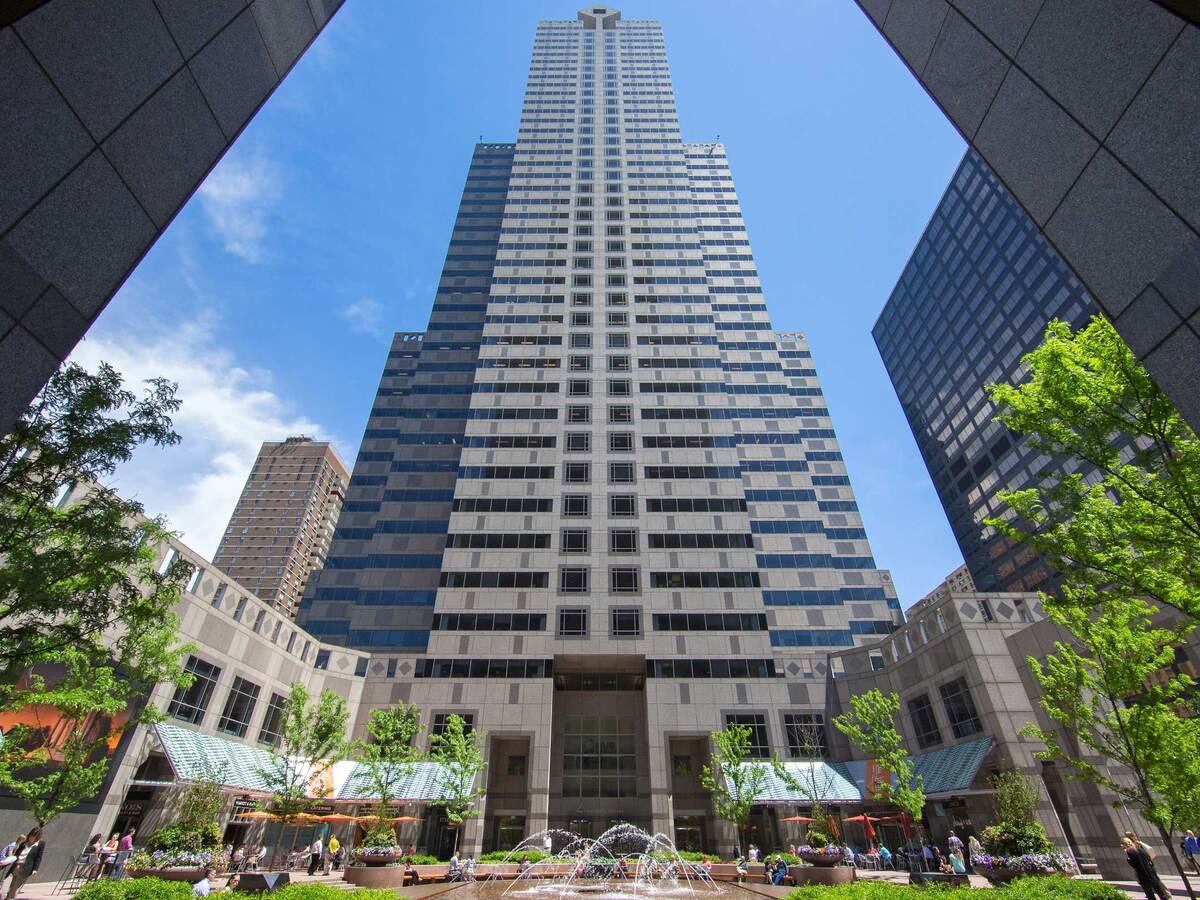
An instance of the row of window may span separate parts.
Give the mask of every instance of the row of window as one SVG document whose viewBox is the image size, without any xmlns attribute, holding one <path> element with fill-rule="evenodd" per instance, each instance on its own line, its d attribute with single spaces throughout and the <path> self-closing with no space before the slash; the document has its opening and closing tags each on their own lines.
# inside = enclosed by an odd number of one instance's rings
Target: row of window
<svg viewBox="0 0 1200 900">
<path fill-rule="evenodd" d="M 221 673 L 219 667 L 193 655 L 185 662 L 185 671 L 192 675 L 194 681 L 187 687 L 178 686 L 168 706 L 167 715 L 195 725 L 202 724 Z M 261 690 L 260 686 L 240 676 L 236 676 L 228 693 L 217 724 L 217 730 L 240 738 L 246 736 Z M 273 747 L 279 740 L 285 698 L 281 695 L 273 693 L 258 734 L 257 742 Z"/>
</svg>

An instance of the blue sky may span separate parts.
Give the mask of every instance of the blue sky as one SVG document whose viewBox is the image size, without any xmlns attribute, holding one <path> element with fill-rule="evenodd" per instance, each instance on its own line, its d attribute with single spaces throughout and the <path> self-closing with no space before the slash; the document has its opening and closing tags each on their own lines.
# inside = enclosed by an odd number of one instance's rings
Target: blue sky
<svg viewBox="0 0 1200 900">
<path fill-rule="evenodd" d="M 212 554 L 260 441 L 302 432 L 333 440 L 351 465 L 393 330 L 424 330 L 474 141 L 514 139 L 536 20 L 575 16 L 571 2 L 349 0 L 124 286 L 75 355 L 86 363 L 107 358 L 133 379 L 163 374 L 180 382 L 182 447 L 142 452 L 116 482 L 168 520 L 198 552 Z M 964 150 L 961 140 L 851 0 L 756 0 L 751 4 L 641 0 L 622 8 L 627 17 L 662 19 L 685 141 L 720 139 L 726 143 L 773 323 L 808 335 L 877 560 L 890 570 L 907 607 L 962 562 L 869 332 Z"/>
</svg>

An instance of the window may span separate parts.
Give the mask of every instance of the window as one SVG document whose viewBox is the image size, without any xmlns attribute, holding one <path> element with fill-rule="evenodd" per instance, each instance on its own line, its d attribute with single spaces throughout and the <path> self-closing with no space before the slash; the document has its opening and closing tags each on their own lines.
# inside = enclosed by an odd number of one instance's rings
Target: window
<svg viewBox="0 0 1200 900">
<path fill-rule="evenodd" d="M 585 312 L 571 312 L 570 325 L 574 327 L 590 327 L 592 324 L 592 317 L 591 312 L 583 311 Z"/>
<path fill-rule="evenodd" d="M 239 737 L 244 737 L 255 706 L 260 689 L 260 686 L 240 677 L 235 678 L 217 726 L 218 730 Z"/>
<path fill-rule="evenodd" d="M 632 517 L 636 515 L 636 500 L 634 495 L 621 495 L 609 495 L 609 514 L 613 517 Z"/>
<path fill-rule="evenodd" d="M 586 452 L 590 451 L 590 432 L 568 432 L 566 435 L 566 441 L 565 450 L 569 452 Z"/>
<path fill-rule="evenodd" d="M 165 575 L 173 563 L 178 559 L 179 555 L 178 551 L 173 547 L 168 547 L 167 551 L 159 565 L 157 571 L 159 575 Z M 61 502 L 56 502 L 52 505 L 61 506 Z M 67 489 L 68 494 L 71 486 L 68 482 Z"/>
<path fill-rule="evenodd" d="M 786 713 L 783 718 L 790 757 L 796 759 L 823 759 L 827 754 L 827 744 L 824 717 L 822 713 Z"/>
<path fill-rule="evenodd" d="M 684 777 L 691 775 L 693 771 L 692 758 L 689 754 L 672 754 L 672 771 L 673 775 Z"/>
<path fill-rule="evenodd" d="M 282 726 L 284 707 L 286 703 L 286 697 L 273 692 L 258 735 L 258 743 L 270 746 L 276 746 L 280 740 Z"/>
<path fill-rule="evenodd" d="M 628 313 L 624 311 L 609 311 L 607 314 L 607 325 L 614 326 L 624 327 L 628 326 Z"/>
<path fill-rule="evenodd" d="M 572 296 L 571 303 L 573 307 L 588 307 L 592 305 L 592 295 L 589 293 L 578 292 L 580 293 L 573 293 Z"/>
<path fill-rule="evenodd" d="M 981 614 L 984 623 L 991 623 L 995 621 L 995 618 L 989 602 L 986 598 L 978 598 L 977 605 Z"/>
<path fill-rule="evenodd" d="M 355 673 L 356 677 L 361 677 L 366 676 L 369 662 L 369 657 L 359 657 L 356 662 Z"/>
<path fill-rule="evenodd" d="M 754 758 L 768 758 L 770 754 L 769 742 L 765 714 L 727 714 L 725 718 L 726 726 L 733 725 L 742 726 L 750 730 L 750 738 L 748 752 L 748 756 Z"/>
<path fill-rule="evenodd" d="M 240 622 L 243 618 L 247 602 L 246 598 L 243 596 L 238 599 L 233 616 L 234 621 Z"/>
<path fill-rule="evenodd" d="M 581 287 L 586 286 L 590 287 L 592 284 L 592 276 L 589 274 L 575 274 L 573 277 L 573 286 Z M 577 265 L 580 260 L 576 260 Z"/>
<path fill-rule="evenodd" d="M 637 529 L 610 529 L 609 534 L 609 552 L 614 553 L 636 553 L 638 549 Z"/>
<path fill-rule="evenodd" d="M 639 569 L 635 567 L 622 566 L 610 568 L 610 592 L 615 593 L 636 593 L 640 591 Z"/>
<path fill-rule="evenodd" d="M 637 797 L 637 760 L 635 746 L 636 729 L 633 717 L 623 716 L 568 716 L 564 721 L 562 793 L 566 797 Z"/>
<path fill-rule="evenodd" d="M 944 709 L 955 737 L 960 738 L 979 733 L 982 729 L 973 700 L 964 678 L 960 677 L 939 687 Z"/>
<path fill-rule="evenodd" d="M 314 662 L 314 668 L 321 670 L 327 670 L 329 663 L 331 654 L 329 650 L 323 649 L 317 652 Z"/>
<path fill-rule="evenodd" d="M 586 396 L 591 396 L 591 382 L 587 379 L 568 379 L 568 395 L 573 397 Z"/>
<path fill-rule="evenodd" d="M 560 568 L 559 589 L 560 593 L 587 593 L 589 589 L 589 571 L 588 567 L 571 566 Z"/>
<path fill-rule="evenodd" d="M 193 569 L 186 588 L 187 592 L 195 594 L 198 590 L 202 579 L 205 574 L 205 570 L 198 566 Z"/>
<path fill-rule="evenodd" d="M 611 405 L 608 409 L 608 422 L 612 424 L 632 423 L 632 407 L 624 405 Z"/>
<path fill-rule="evenodd" d="M 611 293 L 611 292 L 606 295 L 606 306 L 628 306 L 628 296 L 624 293 Z"/>
<path fill-rule="evenodd" d="M 571 424 L 587 424 L 591 422 L 591 410 L 590 406 L 580 405 L 569 405 L 567 408 L 567 422 Z"/>
<path fill-rule="evenodd" d="M 629 371 L 631 367 L 629 357 L 625 355 L 610 355 L 608 358 L 608 369 L 611 371 Z"/>
<path fill-rule="evenodd" d="M 610 432 L 608 435 L 608 450 L 611 452 L 630 452 L 634 450 L 633 434 L 629 432 Z"/>
<path fill-rule="evenodd" d="M 568 553 L 585 553 L 589 551 L 590 533 L 589 529 L 563 529 L 561 533 L 561 552 Z"/>
<path fill-rule="evenodd" d="M 625 349 L 630 346 L 628 333 L 609 333 L 607 336 L 607 347 L 611 349 Z"/>
<path fill-rule="evenodd" d="M 563 477 L 565 483 L 590 483 L 590 464 L 586 462 L 568 462 L 563 464 Z"/>
<path fill-rule="evenodd" d="M 563 496 L 563 513 L 564 517 L 586 517 L 590 515 L 590 496 L 585 494 L 569 494 Z"/>
<path fill-rule="evenodd" d="M 397 670 L 397 659 L 391 657 L 387 662 L 386 678 L 395 678 Z"/>
<path fill-rule="evenodd" d="M 587 349 L 592 347 L 592 337 L 590 333 L 584 332 L 579 332 L 575 333 L 571 333 L 569 337 L 569 347 L 575 349 Z"/>
<path fill-rule="evenodd" d="M 582 372 L 591 370 L 591 357 L 586 355 L 573 355 L 569 357 L 568 366 L 569 370 Z"/>
<path fill-rule="evenodd" d="M 625 286 L 627 282 L 625 274 L 608 274 L 606 280 L 607 286 Z"/>
<path fill-rule="evenodd" d="M 641 636 L 642 632 L 641 623 L 641 609 L 637 607 L 620 607 L 611 609 L 610 618 L 611 636 Z M 634 578 L 636 582 L 636 569 L 633 569 Z M 619 570 L 613 569 L 614 574 Z"/>
<path fill-rule="evenodd" d="M 265 619 L 265 610 L 259 610 L 256 615 L 254 623 L 252 627 L 255 634 L 260 633 Z"/>
<path fill-rule="evenodd" d="M 506 769 L 507 776 L 525 776 L 527 767 L 527 757 L 523 755 L 511 755 L 507 758 Z M 522 830 L 518 841 L 524 837 L 524 833 Z"/>
<path fill-rule="evenodd" d="M 616 379 L 610 378 L 608 381 L 608 393 L 612 396 L 629 396 L 631 393 L 631 381 L 628 379 Z"/>
<path fill-rule="evenodd" d="M 185 671 L 193 675 L 193 683 L 187 688 L 177 687 L 167 711 L 169 716 L 197 725 L 201 724 L 221 671 L 220 668 L 190 655 L 185 666 Z"/>
<path fill-rule="evenodd" d="M 564 608 L 559 610 L 558 617 L 558 636 L 586 636 L 588 632 L 588 610 L 583 608 Z"/>
<path fill-rule="evenodd" d="M 473 729 L 473 713 L 436 713 L 433 718 L 430 733 L 440 735 L 445 733 L 449 720 L 452 715 L 456 715 L 463 720 L 463 734 L 470 734 Z"/>
<path fill-rule="evenodd" d="M 927 694 L 923 693 L 907 701 L 907 705 L 915 736 L 920 748 L 925 749 L 942 743 L 942 738 L 934 710 Z"/>
<path fill-rule="evenodd" d="M 227 584 L 221 582 L 217 587 L 211 602 L 211 606 L 216 609 L 220 609 L 224 597 L 227 590 Z"/>
<path fill-rule="evenodd" d="M 610 462 L 608 466 L 610 483 L 619 483 L 624 484 L 633 483 L 635 479 L 635 471 L 633 462 Z"/>
<path fill-rule="evenodd" d="M 872 671 L 881 671 L 885 669 L 886 665 L 883 653 L 878 650 L 871 650 L 869 653 L 869 660 Z"/>
</svg>

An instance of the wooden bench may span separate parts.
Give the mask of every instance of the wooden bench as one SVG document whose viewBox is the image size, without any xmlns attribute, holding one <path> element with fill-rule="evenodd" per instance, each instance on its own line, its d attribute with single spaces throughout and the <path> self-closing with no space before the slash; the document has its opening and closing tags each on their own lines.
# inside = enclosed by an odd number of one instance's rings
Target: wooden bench
<svg viewBox="0 0 1200 900">
<path fill-rule="evenodd" d="M 969 876 L 965 874 L 961 874 L 937 872 L 914 872 L 909 875 L 912 884 L 945 885 L 952 887 L 970 887 Z"/>
</svg>

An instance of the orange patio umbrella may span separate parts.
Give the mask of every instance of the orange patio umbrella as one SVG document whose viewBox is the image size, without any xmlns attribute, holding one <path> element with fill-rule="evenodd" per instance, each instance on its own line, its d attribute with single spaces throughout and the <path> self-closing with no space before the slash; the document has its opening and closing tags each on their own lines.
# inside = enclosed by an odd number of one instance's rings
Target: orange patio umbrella
<svg viewBox="0 0 1200 900">
<path fill-rule="evenodd" d="M 811 823 L 813 820 L 809 817 L 801 816 L 797 815 L 781 819 L 782 822 L 802 822 Z"/>
<path fill-rule="evenodd" d="M 238 818 L 249 819 L 278 820 L 280 817 L 273 813 L 263 810 L 252 810 L 238 814 Z"/>
<path fill-rule="evenodd" d="M 845 818 L 843 822 L 854 823 L 862 823 L 866 836 L 869 842 L 875 841 L 875 831 L 871 823 L 880 821 L 880 819 L 871 817 L 864 814 L 856 816 Z"/>
</svg>

